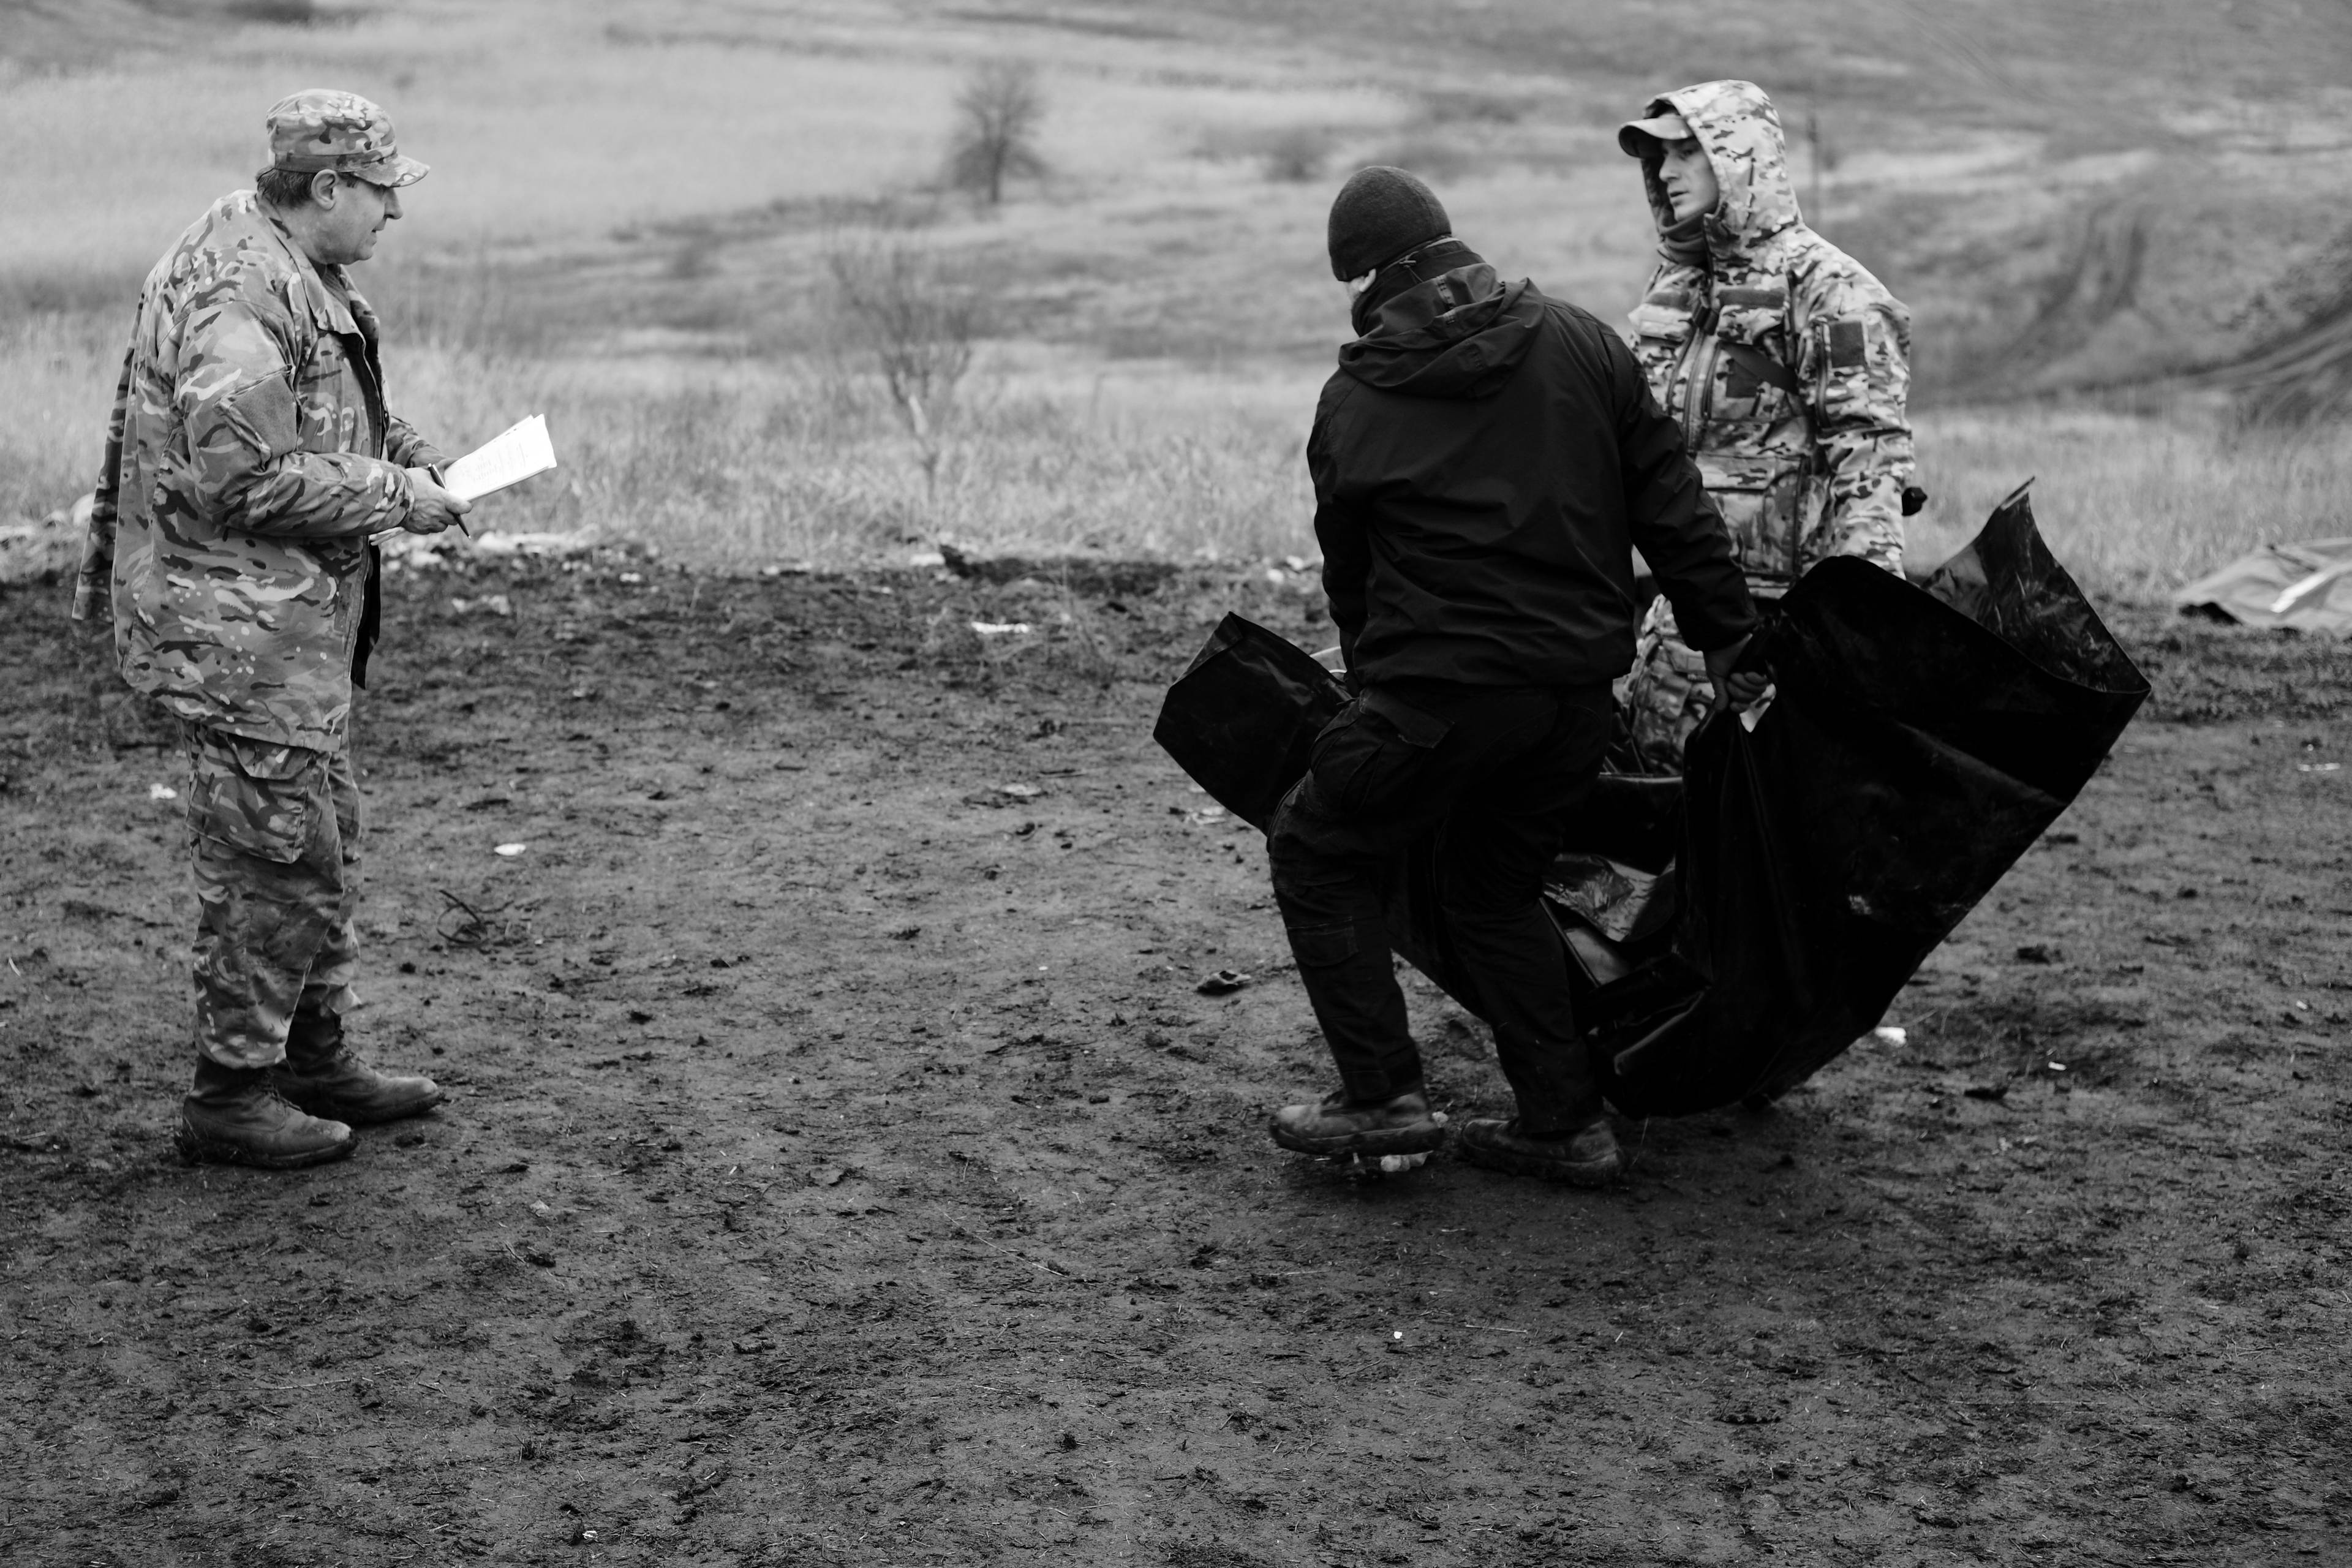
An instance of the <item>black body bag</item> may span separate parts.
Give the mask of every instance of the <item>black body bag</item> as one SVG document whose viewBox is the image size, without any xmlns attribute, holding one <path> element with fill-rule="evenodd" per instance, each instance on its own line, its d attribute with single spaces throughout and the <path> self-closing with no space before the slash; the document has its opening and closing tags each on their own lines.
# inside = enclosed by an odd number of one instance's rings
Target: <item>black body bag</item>
<svg viewBox="0 0 2352 1568">
<path fill-rule="evenodd" d="M 1627 1115 L 1689 1113 L 1793 1088 L 1871 1029 L 1921 963 L 2075 797 L 2148 693 L 2148 685 L 2039 537 L 2022 489 L 1922 588 L 1853 558 L 1824 561 L 1789 592 L 1765 648 L 1776 694 L 1751 731 L 1732 715 L 1712 717 L 1691 739 L 1681 779 L 1605 774 L 1576 806 L 1546 901 L 1567 948 L 1577 1015 L 1607 1097 Z M 1261 829 L 1306 766 L 1314 736 L 1346 700 L 1345 689 L 1306 652 L 1238 617 L 1229 616 L 1165 701 L 1154 738 L 1214 797 Z M 1433 893 L 1443 830 L 1401 855 L 1387 889 L 1391 944 L 1465 1007 L 1486 1013 L 1454 953 Z"/>
</svg>

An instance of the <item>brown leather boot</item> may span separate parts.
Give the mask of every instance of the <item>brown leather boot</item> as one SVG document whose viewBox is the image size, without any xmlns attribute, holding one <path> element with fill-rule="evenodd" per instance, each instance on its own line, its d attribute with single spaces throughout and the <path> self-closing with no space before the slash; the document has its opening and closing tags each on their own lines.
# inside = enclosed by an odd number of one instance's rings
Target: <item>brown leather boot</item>
<svg viewBox="0 0 2352 1568">
<path fill-rule="evenodd" d="M 379 1073 L 366 1066 L 348 1047 L 339 1016 L 323 1014 L 297 1014 L 290 1026 L 286 1060 L 269 1070 L 274 1088 L 289 1103 L 317 1116 L 331 1116 L 353 1124 L 382 1123 L 417 1115 L 435 1107 L 446 1098 L 444 1090 L 428 1077 Z"/>
<path fill-rule="evenodd" d="M 1469 1162 L 1496 1170 L 1591 1187 L 1604 1186 L 1617 1176 L 1622 1167 L 1621 1151 L 1609 1122 L 1601 1117 L 1572 1130 L 1539 1137 L 1524 1132 L 1517 1118 L 1506 1121 L 1490 1118 L 1465 1122 L 1456 1142 L 1460 1154 Z"/>
<path fill-rule="evenodd" d="M 238 1163 L 271 1169 L 293 1169 L 342 1158 L 353 1151 L 352 1129 L 341 1121 L 313 1117 L 286 1102 L 272 1087 L 268 1068 L 238 1069 L 200 1057 L 190 1093 L 184 1098 L 176 1141 L 180 1152 L 191 1163 Z"/>
<path fill-rule="evenodd" d="M 1446 1136 L 1443 1114 L 1432 1113 L 1424 1089 L 1418 1085 L 1381 1102 L 1351 1102 L 1343 1091 L 1335 1091 L 1318 1103 L 1285 1106 L 1274 1117 L 1269 1130 L 1276 1144 L 1297 1152 L 1328 1156 L 1422 1153 L 1437 1149 Z"/>
</svg>

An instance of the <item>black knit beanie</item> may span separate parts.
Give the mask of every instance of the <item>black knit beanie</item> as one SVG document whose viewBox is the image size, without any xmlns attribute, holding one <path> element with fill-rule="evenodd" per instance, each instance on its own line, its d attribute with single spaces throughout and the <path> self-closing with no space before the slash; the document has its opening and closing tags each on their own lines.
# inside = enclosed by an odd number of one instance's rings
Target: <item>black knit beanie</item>
<svg viewBox="0 0 2352 1568">
<path fill-rule="evenodd" d="M 1423 182 L 1404 169 L 1375 165 L 1360 170 L 1349 178 L 1335 200 L 1328 218 L 1328 245 L 1334 276 L 1345 282 L 1402 257 L 1419 245 L 1451 233 L 1451 223 L 1436 196 Z"/>
</svg>

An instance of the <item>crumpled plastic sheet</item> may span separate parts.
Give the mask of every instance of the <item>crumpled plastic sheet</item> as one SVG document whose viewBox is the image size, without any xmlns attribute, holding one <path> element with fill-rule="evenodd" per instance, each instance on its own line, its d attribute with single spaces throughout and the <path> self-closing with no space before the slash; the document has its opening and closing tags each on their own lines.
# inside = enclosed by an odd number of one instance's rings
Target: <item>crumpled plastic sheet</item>
<svg viewBox="0 0 2352 1568">
<path fill-rule="evenodd" d="M 1684 1114 L 1789 1090 L 1872 1030 L 1916 968 L 2079 793 L 2148 694 L 2147 683 L 2040 538 L 2022 489 L 1996 510 L 1976 540 L 1920 587 L 1853 559 L 1824 562 L 1786 595 L 1767 649 L 1777 696 L 1751 731 L 1727 716 L 1709 720 L 1691 740 L 1682 779 L 1604 775 L 1569 812 L 1569 845 L 1547 882 L 1586 1046 L 1610 1100 L 1625 1114 Z M 1346 700 L 1345 689 L 1305 651 L 1237 616 L 1228 616 L 1166 699 L 1154 737 L 1211 795 L 1261 829 L 1306 766 L 1314 736 Z M 1392 946 L 1474 1014 L 1486 1013 L 1454 952 L 1433 893 L 1442 833 L 1400 855 L 1388 885 Z"/>
<path fill-rule="evenodd" d="M 2181 612 L 2201 614 L 2257 627 L 2352 638 L 2352 538 L 2336 538 L 2265 546 L 2175 592 L 2172 604 Z"/>
</svg>

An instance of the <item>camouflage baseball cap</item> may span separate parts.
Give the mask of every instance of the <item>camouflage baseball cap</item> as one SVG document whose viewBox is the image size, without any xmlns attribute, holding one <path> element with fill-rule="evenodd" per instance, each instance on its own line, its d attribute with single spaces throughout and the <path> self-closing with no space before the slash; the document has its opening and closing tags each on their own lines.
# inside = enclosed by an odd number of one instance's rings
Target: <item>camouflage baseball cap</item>
<svg viewBox="0 0 2352 1568">
<path fill-rule="evenodd" d="M 393 122 L 379 106 L 352 92 L 313 88 L 289 95 L 270 109 L 266 122 L 269 134 L 272 167 L 299 172 L 333 171 L 389 187 L 405 186 L 424 177 L 429 166 L 398 153 Z"/>
</svg>

